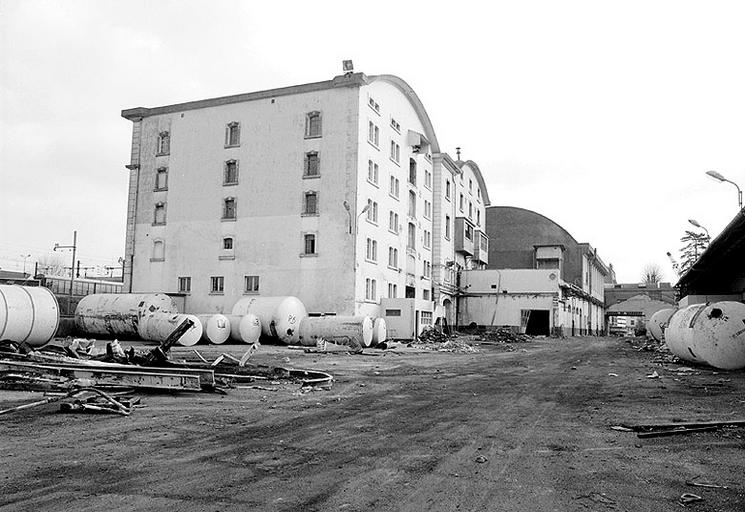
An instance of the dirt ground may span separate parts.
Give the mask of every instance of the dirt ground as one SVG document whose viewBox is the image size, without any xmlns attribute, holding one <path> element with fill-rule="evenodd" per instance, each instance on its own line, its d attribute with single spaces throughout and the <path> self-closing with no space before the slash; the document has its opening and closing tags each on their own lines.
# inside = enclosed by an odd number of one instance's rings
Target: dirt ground
<svg viewBox="0 0 745 512">
<path fill-rule="evenodd" d="M 297 384 L 274 385 L 277 390 L 234 389 L 224 396 L 213 394 L 143 395 L 144 408 L 135 410 L 130 417 L 58 414 L 56 404 L 0 417 L 0 510 L 28 510 L 317 511 L 441 511 L 680 511 L 679 496 L 693 492 L 704 499 L 684 507 L 696 511 L 745 511 L 745 428 L 641 440 L 634 433 L 611 430 L 612 425 L 643 423 L 745 419 L 745 372 L 719 372 L 700 366 L 691 371 L 678 364 L 654 362 L 658 354 L 640 351 L 619 338 L 539 339 L 507 350 L 502 346 L 481 346 L 478 354 L 457 354 L 405 348 L 395 353 L 382 350 L 377 356 L 311 354 L 267 345 L 251 359 L 257 363 L 327 370 L 336 377 L 332 389 L 302 392 Z M 39 393 L 0 391 L 0 409 L 38 399 Z M 246 346 L 199 347 L 207 355 L 227 351 L 239 355 Z M 728 488 L 703 488 L 686 485 L 690 479 L 723 485 Z M 655 371 L 661 378 L 646 378 Z"/>
</svg>

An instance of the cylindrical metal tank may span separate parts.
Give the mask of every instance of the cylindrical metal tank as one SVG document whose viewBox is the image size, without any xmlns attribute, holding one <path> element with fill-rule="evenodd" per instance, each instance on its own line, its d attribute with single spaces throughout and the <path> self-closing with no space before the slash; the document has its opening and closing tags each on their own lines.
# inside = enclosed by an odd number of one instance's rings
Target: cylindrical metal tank
<svg viewBox="0 0 745 512">
<path fill-rule="evenodd" d="M 94 294 L 83 297 L 78 304 L 75 311 L 75 319 L 76 327 L 81 331 L 90 335 L 135 336 L 139 334 L 138 327 L 140 320 L 146 315 L 158 312 L 163 313 L 178 313 L 177 306 L 171 297 L 164 294 Z"/>
<path fill-rule="evenodd" d="M 207 342 L 215 344 L 222 344 L 229 338 L 231 328 L 228 320 L 223 314 L 199 314 L 201 315 L 196 315 L 202 326 L 202 339 Z"/>
<path fill-rule="evenodd" d="M 373 326 L 372 343 L 373 346 L 386 341 L 387 337 L 387 328 L 386 323 L 384 318 L 379 317 L 374 320 Z"/>
<path fill-rule="evenodd" d="M 664 341 L 664 333 L 671 317 L 675 313 L 676 309 L 672 308 L 665 308 L 654 313 L 649 320 L 647 324 L 647 331 L 654 340 L 658 341 Z"/>
<path fill-rule="evenodd" d="M 745 304 L 732 301 L 723 301 L 710 304 L 703 308 L 693 323 L 693 339 L 692 350 L 707 363 L 716 368 L 731 370 L 745 368 Z"/>
<path fill-rule="evenodd" d="M 323 317 L 305 317 L 300 324 L 299 339 L 301 344 L 307 346 L 315 345 L 319 338 L 335 344 L 359 347 L 369 347 L 372 341 L 373 333 L 373 323 L 369 317 L 357 316 L 327 316 Z"/>
<path fill-rule="evenodd" d="M 693 332 L 692 325 L 698 315 L 705 306 L 705 304 L 695 304 L 675 312 L 672 316 L 665 331 L 665 343 L 673 354 L 682 359 L 693 362 L 701 363 L 705 362 L 701 356 L 696 353 L 693 347 Z"/>
<path fill-rule="evenodd" d="M 260 319 L 255 315 L 250 313 L 245 315 L 226 315 L 230 323 L 230 338 L 235 341 L 251 344 L 258 342 L 262 331 Z"/>
<path fill-rule="evenodd" d="M 165 341 L 172 332 L 187 318 L 195 324 L 182 335 L 177 344 L 184 346 L 194 346 L 202 337 L 203 331 L 202 324 L 196 316 L 192 315 L 156 312 L 145 316 L 140 320 L 138 325 L 139 335 L 143 340 L 159 342 Z"/>
<path fill-rule="evenodd" d="M 40 346 L 45 344 L 54 337 L 58 327 L 60 319 L 58 302 L 53 293 L 45 287 L 32 287 L 16 285 L 0 285 L 0 340 L 11 340 L 17 342 L 25 342 L 33 346 Z"/>
<path fill-rule="evenodd" d="M 306 308 L 298 298 L 291 296 L 265 297 L 257 296 L 247 296 L 239 300 L 234 306 L 232 311 L 232 315 L 245 315 L 249 313 L 253 314 L 259 318 L 262 328 L 262 334 L 266 336 L 276 338 L 286 344 L 299 344 L 298 330 L 300 321 L 307 316 Z"/>
</svg>

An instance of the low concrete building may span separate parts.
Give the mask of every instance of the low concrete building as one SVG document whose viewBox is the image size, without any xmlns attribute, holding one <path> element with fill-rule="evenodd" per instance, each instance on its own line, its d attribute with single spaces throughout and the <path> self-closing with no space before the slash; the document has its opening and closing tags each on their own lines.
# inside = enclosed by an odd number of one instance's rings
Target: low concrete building
<svg viewBox="0 0 745 512">
<path fill-rule="evenodd" d="M 637 330 L 642 330 L 654 313 L 663 309 L 667 309 L 677 307 L 673 301 L 672 305 L 669 301 L 652 300 L 647 294 L 638 294 L 626 300 L 621 301 L 609 306 L 606 310 L 606 315 L 608 331 L 612 334 L 634 335 Z"/>
</svg>

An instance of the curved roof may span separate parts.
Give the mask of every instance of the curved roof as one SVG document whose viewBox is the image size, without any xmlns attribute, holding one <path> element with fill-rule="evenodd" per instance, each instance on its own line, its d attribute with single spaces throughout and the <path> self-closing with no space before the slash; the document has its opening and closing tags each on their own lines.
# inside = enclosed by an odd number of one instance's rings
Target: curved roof
<svg viewBox="0 0 745 512">
<path fill-rule="evenodd" d="M 462 161 L 459 160 L 457 163 L 461 168 L 464 165 L 469 165 L 473 170 L 473 171 L 483 195 L 484 203 L 485 206 L 490 206 L 490 200 L 488 195 L 488 191 L 480 169 L 476 163 L 472 160 Z"/>
<path fill-rule="evenodd" d="M 402 79 L 394 75 L 385 75 L 375 75 L 367 77 L 370 82 L 377 81 L 383 81 L 389 83 L 399 89 L 408 99 L 414 108 L 425 130 L 425 135 L 430 141 L 432 153 L 440 153 L 440 148 L 431 121 L 426 111 L 422 102 L 412 88 Z"/>
<path fill-rule="evenodd" d="M 502 209 L 517 210 L 531 214 L 536 217 L 543 219 L 554 225 L 565 234 L 575 243 L 581 245 L 569 232 L 556 222 L 546 216 L 534 211 L 519 207 L 509 206 L 498 206 L 489 206 L 488 209 Z"/>
</svg>

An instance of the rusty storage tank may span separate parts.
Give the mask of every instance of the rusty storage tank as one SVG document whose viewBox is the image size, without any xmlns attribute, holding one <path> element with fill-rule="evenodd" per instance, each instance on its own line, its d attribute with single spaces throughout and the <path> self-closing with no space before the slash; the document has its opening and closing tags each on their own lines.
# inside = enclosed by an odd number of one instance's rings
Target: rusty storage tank
<svg viewBox="0 0 745 512">
<path fill-rule="evenodd" d="M 159 342 L 165 341 L 172 332 L 187 318 L 191 320 L 194 324 L 190 329 L 186 331 L 178 341 L 178 344 L 185 346 L 192 346 L 199 342 L 203 334 L 202 324 L 196 316 L 184 314 L 155 312 L 147 315 L 140 319 L 138 327 L 139 335 L 143 340 Z"/>
<path fill-rule="evenodd" d="M 201 314 L 196 316 L 202 325 L 202 340 L 215 344 L 222 344 L 230 337 L 230 324 L 227 318 L 221 314 Z"/>
<path fill-rule="evenodd" d="M 692 326 L 697 316 L 704 308 L 706 304 L 695 304 L 679 310 L 671 316 L 665 332 L 665 342 L 672 353 L 678 357 L 687 361 L 699 363 L 706 362 L 695 351 L 693 345 L 693 331 Z"/>
<path fill-rule="evenodd" d="M 0 340 L 11 340 L 17 342 L 25 342 L 32 346 L 40 346 L 45 344 L 53 338 L 56 332 L 60 321 L 59 306 L 56 298 L 50 290 L 44 287 L 32 287 L 16 285 L 0 285 Z"/>
<path fill-rule="evenodd" d="M 258 342 L 262 331 L 260 319 L 255 315 L 250 313 L 245 315 L 225 315 L 230 323 L 230 338 L 235 341 L 251 344 Z"/>
<path fill-rule="evenodd" d="M 372 341 L 373 333 L 373 323 L 369 317 L 361 316 L 325 316 L 323 317 L 307 317 L 302 320 L 299 331 L 299 340 L 302 345 L 310 346 L 315 345 L 319 337 L 334 344 L 358 347 L 369 347 Z"/>
<path fill-rule="evenodd" d="M 384 318 L 379 317 L 375 319 L 373 324 L 372 345 L 374 346 L 378 344 L 386 341 L 387 337 L 387 328 L 386 323 Z"/>
<path fill-rule="evenodd" d="M 140 320 L 146 315 L 157 312 L 168 313 L 178 313 L 177 306 L 171 297 L 164 294 L 93 294 L 82 298 L 75 310 L 75 325 L 81 331 L 90 335 L 130 336 L 139 336 L 138 325 Z"/>
<path fill-rule="evenodd" d="M 665 308 L 654 313 L 647 324 L 647 331 L 651 337 L 657 341 L 664 341 L 664 333 L 671 317 L 675 313 L 676 309 L 672 308 Z"/>
<path fill-rule="evenodd" d="M 234 306 L 232 311 L 232 315 L 244 315 L 251 313 L 258 317 L 261 323 L 263 335 L 277 339 L 286 344 L 299 344 L 298 328 L 301 320 L 307 316 L 307 312 L 303 303 L 297 298 L 293 296 L 262 297 L 258 296 L 247 296 L 239 300 Z"/>
<path fill-rule="evenodd" d="M 693 334 L 692 350 L 708 364 L 717 368 L 731 370 L 745 368 L 745 304 L 732 301 L 720 301 L 705 306 L 693 320 L 692 328 Z"/>
</svg>

